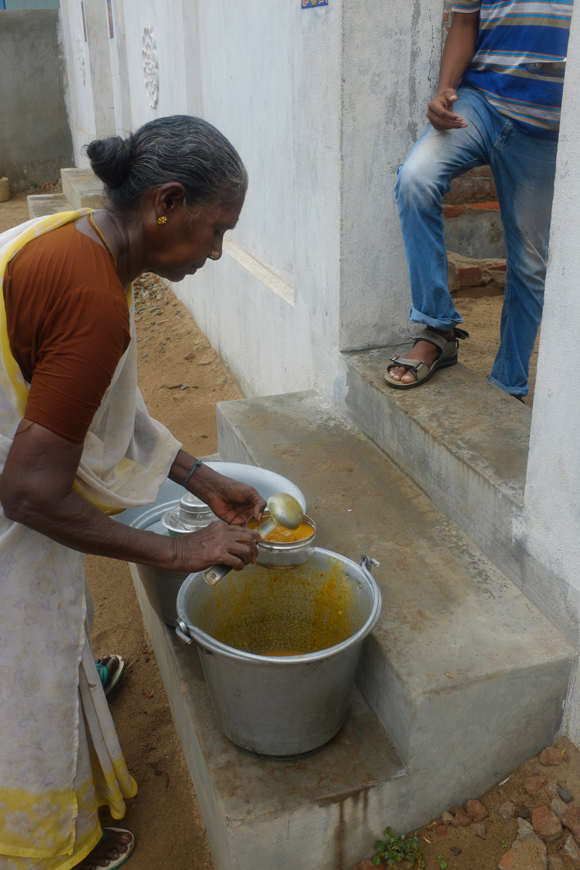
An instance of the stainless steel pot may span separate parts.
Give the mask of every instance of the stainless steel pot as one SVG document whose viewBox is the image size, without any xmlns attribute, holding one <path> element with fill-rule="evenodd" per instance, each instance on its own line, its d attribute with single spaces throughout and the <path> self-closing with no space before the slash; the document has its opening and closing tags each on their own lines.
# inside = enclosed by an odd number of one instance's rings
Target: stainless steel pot
<svg viewBox="0 0 580 870">
<path fill-rule="evenodd" d="M 191 524 L 193 517 L 181 516 L 181 507 L 184 506 L 184 514 L 196 512 L 196 499 L 179 486 L 170 481 L 166 481 L 161 488 L 158 498 L 154 505 L 132 511 L 127 511 L 115 518 L 135 528 L 144 529 L 168 536 L 169 530 L 163 523 L 163 518 L 178 512 L 181 522 Z M 188 573 L 171 571 L 138 564 L 137 569 L 150 603 L 160 617 L 171 626 L 175 626 L 177 618 L 176 602 L 177 594 Z M 304 510 L 307 508 L 303 494 L 295 485 L 285 478 L 267 469 L 235 463 L 207 462 L 207 466 L 229 477 L 255 487 L 266 501 L 273 493 L 281 491 L 288 492 L 298 500 Z M 179 529 L 176 523 L 174 531 L 180 533 L 191 530 Z M 185 495 L 185 505 L 181 504 Z M 210 521 L 216 518 L 211 515 Z"/>
<path fill-rule="evenodd" d="M 304 521 L 312 527 L 312 534 L 301 540 L 290 542 L 277 542 L 266 540 L 258 544 L 258 555 L 257 564 L 268 568 L 285 568 L 298 566 L 303 564 L 309 560 L 314 550 L 314 543 L 316 536 L 316 523 L 309 516 L 304 516 Z M 262 522 L 266 521 L 271 513 L 265 509 L 262 516 Z M 247 524 L 248 528 L 257 529 L 259 524 L 251 521 Z"/>
<path fill-rule="evenodd" d="M 381 609 L 381 594 L 369 570 L 371 560 L 364 556 L 360 566 L 345 557 L 315 547 L 309 561 L 302 566 L 278 572 L 252 564 L 236 575 L 228 575 L 218 587 L 208 587 L 201 572 L 188 576 L 177 596 L 177 633 L 185 643 L 197 642 L 219 729 L 235 744 L 256 754 L 289 758 L 309 753 L 325 745 L 342 727 L 363 641 L 375 625 Z"/>
</svg>

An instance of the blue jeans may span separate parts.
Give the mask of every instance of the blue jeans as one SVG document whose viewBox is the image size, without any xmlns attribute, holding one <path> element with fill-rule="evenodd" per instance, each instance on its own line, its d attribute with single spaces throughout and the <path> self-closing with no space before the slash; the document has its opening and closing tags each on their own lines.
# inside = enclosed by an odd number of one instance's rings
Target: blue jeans
<svg viewBox="0 0 580 870">
<path fill-rule="evenodd" d="M 507 249 L 507 269 L 500 344 L 489 381 L 512 395 L 527 396 L 529 363 L 542 314 L 547 251 L 554 183 L 557 142 L 524 134 L 489 104 L 481 92 L 469 86 L 461 86 L 453 109 L 469 124 L 466 128 L 442 131 L 429 127 L 410 152 L 398 173 L 396 195 L 408 264 L 412 295 L 411 321 L 444 330 L 462 322 L 448 289 L 448 267 L 443 225 L 441 199 L 450 189 L 451 180 L 474 167 L 490 164 L 496 182 Z"/>
</svg>

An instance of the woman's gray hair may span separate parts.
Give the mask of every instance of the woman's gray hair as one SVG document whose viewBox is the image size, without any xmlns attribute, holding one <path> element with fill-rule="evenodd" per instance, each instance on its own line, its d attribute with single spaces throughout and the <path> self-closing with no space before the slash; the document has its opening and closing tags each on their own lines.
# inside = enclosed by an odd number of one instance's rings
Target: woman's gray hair
<svg viewBox="0 0 580 870">
<path fill-rule="evenodd" d="M 248 182 L 247 172 L 239 155 L 231 144 L 214 126 L 199 118 L 186 115 L 175 115 L 154 120 L 144 125 L 124 140 L 119 136 L 101 140 L 95 140 L 86 146 L 86 152 L 96 175 L 104 182 L 113 210 L 125 213 L 136 210 L 146 193 L 168 182 L 179 182 L 185 187 L 185 205 L 190 211 L 204 205 L 220 205 L 236 201 L 245 193 Z"/>
</svg>

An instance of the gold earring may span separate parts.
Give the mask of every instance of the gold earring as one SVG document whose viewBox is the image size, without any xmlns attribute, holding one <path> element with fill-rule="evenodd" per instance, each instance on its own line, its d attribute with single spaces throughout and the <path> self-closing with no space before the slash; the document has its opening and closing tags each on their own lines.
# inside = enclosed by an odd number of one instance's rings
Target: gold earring
<svg viewBox="0 0 580 870">
<path fill-rule="evenodd" d="M 166 224 L 168 219 L 167 218 L 166 216 L 161 216 L 157 219 L 157 223 L 160 225 L 164 225 Z"/>
<path fill-rule="evenodd" d="M 213 260 L 219 260 L 221 256 L 220 252 L 214 250 L 214 251 L 211 252 L 210 257 Z"/>
</svg>

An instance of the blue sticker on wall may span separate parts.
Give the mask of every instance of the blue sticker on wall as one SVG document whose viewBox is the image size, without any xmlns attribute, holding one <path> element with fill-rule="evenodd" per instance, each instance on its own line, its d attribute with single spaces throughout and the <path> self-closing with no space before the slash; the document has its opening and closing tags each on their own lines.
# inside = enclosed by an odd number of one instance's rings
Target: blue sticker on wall
<svg viewBox="0 0 580 870">
<path fill-rule="evenodd" d="M 301 4 L 303 9 L 312 8 L 323 6 L 329 6 L 329 0 L 301 0 Z"/>
</svg>

